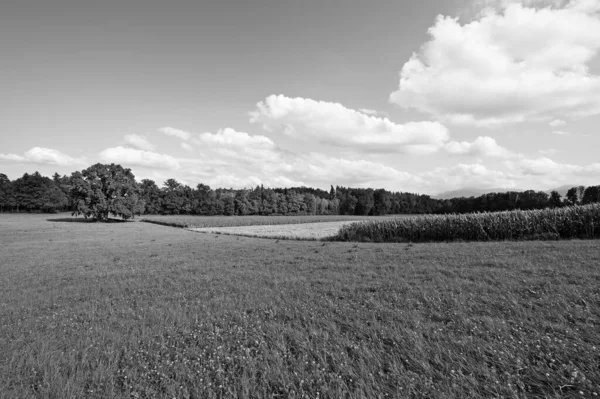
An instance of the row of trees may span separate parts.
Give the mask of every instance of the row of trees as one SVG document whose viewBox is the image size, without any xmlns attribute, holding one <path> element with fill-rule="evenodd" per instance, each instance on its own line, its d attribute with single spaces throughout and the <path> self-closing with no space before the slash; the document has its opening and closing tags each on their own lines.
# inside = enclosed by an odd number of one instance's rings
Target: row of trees
<svg viewBox="0 0 600 399">
<path fill-rule="evenodd" d="M 545 192 L 531 190 L 520 192 L 490 193 L 476 197 L 464 198 L 455 198 L 447 200 L 443 200 L 441 208 L 437 213 L 456 213 L 489 212 L 519 209 L 527 210 L 549 208 L 556 208 L 573 205 L 580 205 L 600 202 L 600 186 L 578 186 L 568 190 L 564 198 L 556 191 L 553 191 L 549 194 Z"/>
<path fill-rule="evenodd" d="M 195 189 L 185 186 L 173 179 L 166 180 L 163 187 L 158 187 L 154 181 L 145 179 L 140 184 L 142 198 L 145 204 L 143 213 L 150 214 L 184 214 L 207 215 L 255 215 L 292 214 L 339 214 L 339 200 L 323 190 L 316 190 L 304 187 L 284 189 L 272 189 L 259 186 L 253 189 L 218 189 L 214 190 L 203 184 L 198 184 Z"/>
<path fill-rule="evenodd" d="M 333 187 L 328 191 L 305 187 L 279 188 L 267 188 L 260 186 L 250 189 L 211 189 L 208 185 L 198 184 L 194 189 L 173 179 L 167 179 L 160 188 L 153 180 L 145 179 L 138 183 L 130 170 L 114 164 L 109 165 L 97 164 L 82 171 L 77 171 L 68 176 L 54 175 L 51 179 L 36 172 L 11 181 L 4 174 L 0 174 L 0 211 L 56 212 L 68 210 L 104 221 L 112 214 L 128 219 L 141 214 L 243 215 L 333 214 L 352 215 L 418 214 L 433 213 L 460 213 L 525 209 L 534 209 L 600 202 L 600 186 L 572 187 L 563 199 L 556 190 L 549 194 L 539 191 L 492 193 L 476 197 L 441 200 L 418 194 L 388 191 L 383 189 Z"/>
</svg>

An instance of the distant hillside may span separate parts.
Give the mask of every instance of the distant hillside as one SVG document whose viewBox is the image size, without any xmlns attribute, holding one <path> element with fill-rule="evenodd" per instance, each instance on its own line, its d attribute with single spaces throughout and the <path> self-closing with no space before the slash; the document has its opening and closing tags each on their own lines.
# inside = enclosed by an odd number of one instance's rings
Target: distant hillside
<svg viewBox="0 0 600 399">
<path fill-rule="evenodd" d="M 445 192 L 432 196 L 432 198 L 439 199 L 448 199 L 464 197 L 477 197 L 489 193 L 495 193 L 499 192 L 502 193 L 510 191 L 515 191 L 520 192 L 525 191 L 521 189 L 509 188 L 492 188 L 488 189 L 472 188 L 461 188 L 463 189 L 454 190 Z"/>
</svg>

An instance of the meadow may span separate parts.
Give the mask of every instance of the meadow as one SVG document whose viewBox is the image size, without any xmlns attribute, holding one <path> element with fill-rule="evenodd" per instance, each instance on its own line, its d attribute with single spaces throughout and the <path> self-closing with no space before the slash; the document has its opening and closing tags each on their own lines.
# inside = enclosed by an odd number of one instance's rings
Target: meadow
<svg viewBox="0 0 600 399">
<path fill-rule="evenodd" d="M 353 221 L 336 221 L 332 222 L 306 223 L 245 226 L 217 227 L 193 228 L 189 228 L 191 231 L 203 233 L 227 234 L 231 235 L 264 238 L 290 239 L 299 240 L 314 240 L 329 239 L 337 235 L 340 230 L 344 226 L 355 222 Z"/>
<path fill-rule="evenodd" d="M 91 223 L 64 215 L 0 214 L 0 396 L 4 398 L 415 398 L 594 398 L 600 395 L 600 246 L 598 240 L 527 241 L 428 243 L 363 243 L 282 240 L 195 233 L 182 229 L 138 222 Z"/>
<path fill-rule="evenodd" d="M 291 216 L 287 215 L 269 216 L 260 216 L 256 215 L 248 216 L 201 216 L 179 215 L 145 215 L 141 217 L 140 221 L 148 223 L 152 223 L 167 226 L 185 228 L 206 228 L 229 227 L 258 226 L 264 226 L 297 224 L 355 221 L 372 220 L 384 220 L 392 218 L 407 217 L 398 215 L 380 216 L 328 215 L 303 215 Z"/>
</svg>

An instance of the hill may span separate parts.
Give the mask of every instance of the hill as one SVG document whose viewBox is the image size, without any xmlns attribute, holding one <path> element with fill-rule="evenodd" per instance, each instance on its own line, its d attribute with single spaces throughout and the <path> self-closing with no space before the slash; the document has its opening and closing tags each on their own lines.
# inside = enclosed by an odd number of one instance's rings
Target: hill
<svg viewBox="0 0 600 399">
<path fill-rule="evenodd" d="M 456 190 L 454 190 L 441 193 L 432 196 L 432 198 L 437 199 L 448 199 L 464 197 L 466 198 L 473 197 L 477 197 L 489 193 L 499 192 L 516 191 L 520 192 L 525 191 L 521 189 L 509 188 L 492 188 L 488 189 L 476 188 L 470 188 L 466 187 Z"/>
</svg>

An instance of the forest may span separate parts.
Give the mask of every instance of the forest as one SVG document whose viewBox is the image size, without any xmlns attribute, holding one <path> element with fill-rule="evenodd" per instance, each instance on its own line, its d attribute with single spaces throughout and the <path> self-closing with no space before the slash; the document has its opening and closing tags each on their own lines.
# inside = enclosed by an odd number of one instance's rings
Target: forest
<svg viewBox="0 0 600 399">
<path fill-rule="evenodd" d="M 109 212 L 128 218 L 140 214 L 239 215 L 373 215 L 400 214 L 437 214 L 504 211 L 518 209 L 530 210 L 600 202 L 600 186 L 580 186 L 571 188 L 563 198 L 556 190 L 550 193 L 531 190 L 520 192 L 514 191 L 487 194 L 476 197 L 445 199 L 436 199 L 426 195 L 404 192 L 391 192 L 385 189 L 353 188 L 332 185 L 329 191 L 308 187 L 271 188 L 260 186 L 242 189 L 213 188 L 199 182 L 194 188 L 169 178 L 160 185 L 148 178 L 137 182 L 130 169 L 125 169 L 118 165 L 105 165 L 97 164 L 85 170 L 61 176 L 57 172 L 50 178 L 36 172 L 24 175 L 12 181 L 4 174 L 0 173 L 0 212 L 50 212 L 71 211 L 89 216 L 93 210 L 104 209 L 107 217 Z"/>
</svg>

